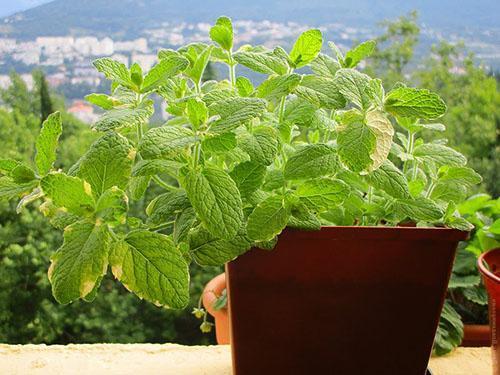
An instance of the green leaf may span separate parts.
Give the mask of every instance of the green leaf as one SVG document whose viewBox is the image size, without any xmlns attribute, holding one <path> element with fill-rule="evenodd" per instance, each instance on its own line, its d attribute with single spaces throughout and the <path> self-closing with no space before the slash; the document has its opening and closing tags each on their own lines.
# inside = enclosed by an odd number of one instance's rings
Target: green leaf
<svg viewBox="0 0 500 375">
<path fill-rule="evenodd" d="M 279 76 L 271 76 L 260 85 L 257 88 L 256 92 L 256 96 L 260 98 L 264 98 L 271 101 L 276 101 L 289 94 L 298 86 L 301 80 L 301 76 L 293 73 Z"/>
<path fill-rule="evenodd" d="M 418 198 L 414 199 L 400 199 L 394 202 L 394 210 L 398 213 L 406 216 L 411 219 L 418 221 L 438 221 L 443 216 L 443 212 L 440 207 L 436 205 L 433 201 L 427 198 Z"/>
<path fill-rule="evenodd" d="M 266 167 L 263 165 L 254 161 L 247 161 L 237 165 L 230 173 L 231 178 L 234 180 L 242 196 L 248 196 L 259 188 L 260 188 L 263 183 L 265 177 L 266 171 Z"/>
<path fill-rule="evenodd" d="M 123 128 L 134 128 L 148 122 L 154 111 L 153 102 L 148 100 L 136 108 L 115 108 L 108 111 L 103 114 L 96 123 L 92 125 L 92 128 L 101 131 L 113 130 Z"/>
<path fill-rule="evenodd" d="M 316 109 L 309 101 L 304 100 L 300 98 L 294 98 L 286 101 L 285 109 L 283 117 L 285 122 L 288 122 L 302 126 L 309 126 L 315 113 Z"/>
<path fill-rule="evenodd" d="M 220 266 L 234 259 L 251 248 L 252 244 L 250 240 L 246 236 L 244 230 L 240 230 L 232 239 L 220 239 L 213 236 L 212 234 L 202 227 L 199 227 L 190 232 L 188 239 L 190 248 L 190 253 L 193 259 L 199 264 L 205 266 Z"/>
<path fill-rule="evenodd" d="M 141 160 L 136 164 L 134 166 L 132 172 L 132 177 L 148 176 L 152 176 L 158 174 L 165 173 L 171 176 L 177 176 L 179 170 L 184 164 L 175 161 L 159 159 L 155 159 L 151 160 Z"/>
<path fill-rule="evenodd" d="M 382 190 L 386 193 L 394 198 L 407 199 L 411 198 L 408 182 L 404 174 L 389 160 L 385 160 L 380 167 L 369 174 L 369 180 L 371 185 L 378 189 Z"/>
<path fill-rule="evenodd" d="M 343 203 L 350 193 L 350 187 L 344 182 L 337 179 L 322 178 L 318 179 L 308 180 L 298 186 L 296 193 L 300 200 L 305 203 L 307 207 L 312 208 L 318 211 L 324 211 L 334 207 Z"/>
<path fill-rule="evenodd" d="M 177 216 L 174 224 L 173 233 L 173 238 L 175 243 L 178 244 L 186 239 L 191 228 L 193 228 L 194 224 L 196 221 L 196 213 L 192 207 L 188 207 L 180 212 Z"/>
<path fill-rule="evenodd" d="M 248 78 L 239 76 L 236 80 L 236 87 L 240 96 L 245 97 L 251 96 L 254 92 L 254 88 L 252 83 Z"/>
<path fill-rule="evenodd" d="M 106 272 L 108 264 L 109 242 L 109 232 L 106 225 L 101 225 L 87 221 L 79 221 L 65 228 L 64 235 L 64 240 L 63 244 L 51 258 L 52 262 L 48 273 L 51 284 L 54 297 L 60 304 L 67 304 L 79 298 L 83 298 L 93 291 L 100 279 Z"/>
<path fill-rule="evenodd" d="M 181 185 L 185 189 L 190 202 L 206 229 L 213 235 L 220 238 L 229 239 L 235 236 L 242 224 L 243 216 L 241 197 L 236 184 L 227 173 L 220 169 L 208 166 L 200 171 L 189 171 L 181 181 Z"/>
<path fill-rule="evenodd" d="M 335 77 L 336 85 L 346 100 L 351 102 L 361 109 L 366 110 L 370 107 L 372 95 L 370 94 L 371 89 L 370 84 L 371 78 L 367 75 L 359 72 L 353 69 L 339 69 L 336 73 Z"/>
<path fill-rule="evenodd" d="M 148 223 L 158 225 L 170 221 L 175 214 L 191 206 L 190 205 L 188 198 L 185 192 L 181 190 L 167 192 L 158 196 L 150 202 L 146 209 L 146 212 L 149 217 L 148 219 Z"/>
<path fill-rule="evenodd" d="M 10 174 L 15 168 L 21 164 L 21 163 L 13 159 L 10 159 L 0 158 L 0 173 L 3 174 Z"/>
<path fill-rule="evenodd" d="M 328 109 L 338 109 L 343 108 L 346 104 L 344 97 L 337 86 L 336 81 L 328 78 L 320 77 L 311 75 L 303 76 L 303 78 L 295 93 L 300 97 L 308 101 L 317 107 Z"/>
<path fill-rule="evenodd" d="M 360 61 L 369 56 L 374 52 L 377 43 L 373 40 L 369 40 L 358 45 L 354 48 L 347 52 L 343 61 L 343 68 L 352 68 L 356 66 Z"/>
<path fill-rule="evenodd" d="M 126 220 L 126 214 L 128 210 L 128 198 L 124 191 L 116 187 L 112 187 L 104 192 L 99 198 L 96 204 L 95 212 L 98 218 L 102 218 L 106 223 L 112 223 L 125 224 Z"/>
<path fill-rule="evenodd" d="M 159 63 L 152 68 L 146 75 L 143 80 L 141 92 L 144 93 L 151 91 L 155 89 L 166 81 L 167 79 L 172 77 L 184 70 L 189 65 L 189 61 L 184 57 L 178 54 L 170 54 L 168 57 L 161 59 Z"/>
<path fill-rule="evenodd" d="M 320 53 L 315 60 L 313 60 L 310 64 L 311 69 L 316 75 L 321 76 L 325 78 L 333 79 L 337 70 L 341 68 L 340 64 L 330 56 Z"/>
<path fill-rule="evenodd" d="M 229 51 L 233 48 L 233 31 L 231 19 L 223 16 L 218 18 L 215 25 L 210 29 L 210 38 L 215 42 L 219 44 L 224 50 Z"/>
<path fill-rule="evenodd" d="M 47 119 L 43 122 L 41 131 L 36 141 L 36 150 L 35 163 L 40 175 L 45 175 L 51 170 L 56 158 L 56 150 L 59 138 L 62 132 L 62 125 L 60 112 L 55 112 L 47 117 Z"/>
<path fill-rule="evenodd" d="M 305 204 L 299 202 L 291 206 L 291 214 L 288 225 L 289 227 L 298 229 L 303 230 L 309 230 L 309 231 L 321 229 L 321 223 L 317 217 L 310 211 Z"/>
<path fill-rule="evenodd" d="M 17 183 L 24 183 L 32 181 L 36 179 L 35 172 L 29 167 L 23 164 L 19 163 L 9 174 L 13 181 Z"/>
<path fill-rule="evenodd" d="M 467 288 L 463 290 L 463 294 L 465 298 L 474 303 L 482 306 L 486 306 L 488 303 L 488 296 L 486 290 L 483 285 L 477 285 L 479 286 L 471 287 Z"/>
<path fill-rule="evenodd" d="M 235 61 L 244 66 L 256 72 L 266 74 L 276 74 L 281 75 L 286 74 L 288 70 L 288 66 L 286 61 L 277 56 L 271 52 L 264 52 L 242 51 L 238 51 L 233 57 Z"/>
<path fill-rule="evenodd" d="M 290 208 L 286 205 L 283 197 L 279 196 L 270 196 L 256 206 L 248 218 L 247 227 L 247 234 L 250 239 L 254 241 L 268 241 L 272 239 L 282 231 L 286 226 L 291 215 Z"/>
<path fill-rule="evenodd" d="M 99 58 L 92 63 L 98 71 L 104 74 L 106 78 L 111 80 L 123 86 L 128 87 L 133 87 L 135 86 L 131 80 L 130 73 L 127 68 L 124 64 L 114 60 L 110 58 Z"/>
<path fill-rule="evenodd" d="M 139 176 L 137 177 L 131 177 L 129 180 L 127 187 L 127 191 L 128 191 L 131 198 L 132 199 L 137 201 L 143 197 L 149 185 L 150 181 L 150 176 Z"/>
<path fill-rule="evenodd" d="M 311 145 L 307 145 L 296 152 L 288 159 L 284 169 L 284 175 L 286 180 L 299 180 L 325 176 L 334 174 L 336 172 L 337 160 L 336 150 L 331 146 L 324 144 L 313 144 Z"/>
<path fill-rule="evenodd" d="M 317 29 L 312 29 L 302 33 L 298 38 L 295 43 L 290 53 L 290 58 L 296 69 L 304 66 L 308 64 L 316 58 L 321 50 L 323 41 L 321 32 Z"/>
<path fill-rule="evenodd" d="M 262 115 L 266 109 L 266 103 L 264 100 L 257 98 L 246 98 L 237 97 L 217 102 L 209 106 L 210 113 L 213 115 L 219 115 L 220 119 L 211 123 L 211 127 L 210 130 L 217 133 L 224 133 L 235 129 L 245 122 Z"/>
<path fill-rule="evenodd" d="M 250 157 L 252 161 L 268 166 L 273 162 L 278 150 L 279 143 L 277 134 L 275 130 L 268 126 L 263 125 L 254 128 L 252 134 L 248 133 L 244 133 L 239 140 L 239 145 Z"/>
<path fill-rule="evenodd" d="M 480 285 L 481 279 L 479 274 L 464 275 L 460 275 L 453 273 L 452 273 L 448 286 L 449 289 L 462 288 L 466 288 L 476 286 Z"/>
<path fill-rule="evenodd" d="M 193 131 L 187 128 L 168 125 L 150 129 L 142 138 L 139 143 L 139 151 L 142 157 L 146 159 L 167 159 L 176 157 L 181 150 L 196 142 L 199 139 L 194 135 Z"/>
<path fill-rule="evenodd" d="M 92 144 L 92 145 L 85 155 L 80 159 L 77 170 L 75 172 L 77 176 L 85 180 L 91 185 L 93 193 L 98 196 L 111 187 L 116 186 L 123 190 L 126 188 L 131 172 L 132 164 L 135 157 L 135 151 L 131 146 L 126 138 L 114 132 L 109 132 Z"/>
<path fill-rule="evenodd" d="M 138 87 L 142 87 L 141 86 L 143 82 L 143 74 L 142 69 L 138 63 L 133 63 L 131 67 L 130 68 L 130 74 L 132 82 Z"/>
<path fill-rule="evenodd" d="M 425 161 L 431 161 L 435 163 L 440 166 L 444 165 L 460 167 L 466 165 L 467 159 L 463 155 L 451 148 L 440 144 L 426 143 L 415 147 L 413 155 Z"/>
<path fill-rule="evenodd" d="M 198 99 L 192 98 L 187 100 L 187 114 L 190 122 L 196 130 L 197 129 L 208 120 L 208 110 L 204 102 Z"/>
<path fill-rule="evenodd" d="M 463 336 L 463 326 L 460 315 L 454 310 L 449 301 L 445 301 L 441 315 L 441 317 L 435 339 L 434 346 L 434 353 L 439 356 L 450 352 L 461 343 Z"/>
<path fill-rule="evenodd" d="M 110 261 L 113 273 L 122 283 L 126 288 L 134 293 L 139 297 L 147 300 L 158 306 L 164 306 L 181 309 L 189 303 L 189 277 L 188 266 L 181 253 L 175 246 L 170 237 L 157 233 L 141 230 L 136 230 L 128 234 L 124 239 L 113 246 Z"/>
<path fill-rule="evenodd" d="M 469 187 L 478 184 L 482 182 L 481 176 L 472 169 L 467 167 L 450 167 L 446 166 L 439 169 L 439 182 L 445 182 L 451 184 L 461 184 Z"/>
<path fill-rule="evenodd" d="M 11 178 L 7 176 L 2 176 L 0 179 L 0 200 L 9 200 L 13 198 L 19 197 L 20 194 L 26 193 L 30 191 L 38 184 L 36 181 L 32 181 L 25 183 L 17 183 Z"/>
<path fill-rule="evenodd" d="M 58 112 L 54 112 L 43 122 L 41 131 L 36 141 L 36 149 L 35 162 L 39 175 L 46 175 L 52 168 L 56 159 L 56 152 L 57 146 L 62 130 L 61 114 Z"/>
<path fill-rule="evenodd" d="M 217 154 L 223 154 L 234 149 L 237 144 L 236 136 L 233 132 L 222 133 L 222 134 L 209 137 L 209 136 L 205 137 L 202 142 L 202 148 L 204 152 L 212 153 Z"/>
<path fill-rule="evenodd" d="M 95 206 L 95 202 L 92 193 L 92 189 L 89 183 L 77 177 L 69 176 L 63 173 L 53 172 L 42 178 L 40 185 L 46 197 L 50 198 L 56 206 L 65 208 L 70 212 L 79 215 L 87 214 L 93 211 Z"/>
<path fill-rule="evenodd" d="M 389 112 L 396 116 L 420 118 L 425 119 L 435 119 L 441 117 L 446 111 L 446 106 L 443 100 L 436 94 L 424 89 L 420 89 L 405 87 L 399 87 L 389 92 L 385 100 L 385 109 Z"/>
<path fill-rule="evenodd" d="M 108 95 L 104 94 L 101 94 L 93 93 L 85 96 L 85 100 L 90 103 L 100 107 L 103 109 L 108 110 L 113 108 L 116 106 L 123 104 L 118 100 Z"/>
<path fill-rule="evenodd" d="M 178 50 L 189 60 L 189 66 L 184 70 L 184 74 L 193 80 L 194 84 L 200 84 L 203 73 L 209 61 L 213 48 L 213 46 L 209 46 L 201 43 L 194 43 L 184 47 Z"/>
</svg>

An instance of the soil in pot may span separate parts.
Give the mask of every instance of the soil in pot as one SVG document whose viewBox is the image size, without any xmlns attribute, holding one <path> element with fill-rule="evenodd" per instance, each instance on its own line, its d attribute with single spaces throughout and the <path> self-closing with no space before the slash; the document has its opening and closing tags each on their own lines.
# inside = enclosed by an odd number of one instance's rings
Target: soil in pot
<svg viewBox="0 0 500 375">
<path fill-rule="evenodd" d="M 253 249 L 228 264 L 226 273 L 228 284 L 233 370 L 236 375 L 260 374 L 352 374 L 425 375 L 458 241 L 466 238 L 467 233 L 443 228 L 326 227 L 314 232 L 284 230 L 274 251 Z"/>
</svg>

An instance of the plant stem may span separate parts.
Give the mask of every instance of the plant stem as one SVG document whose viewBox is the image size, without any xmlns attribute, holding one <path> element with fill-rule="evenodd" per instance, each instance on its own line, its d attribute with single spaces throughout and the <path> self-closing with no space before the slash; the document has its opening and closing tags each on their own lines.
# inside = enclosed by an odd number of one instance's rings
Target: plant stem
<svg viewBox="0 0 500 375">
<path fill-rule="evenodd" d="M 425 195 L 426 198 L 429 198 L 431 195 L 435 187 L 436 186 L 435 181 L 432 181 Z"/>
<path fill-rule="evenodd" d="M 280 99 L 278 117 L 279 124 L 281 124 L 282 120 L 283 120 L 285 107 L 286 97 L 283 97 Z"/>
<path fill-rule="evenodd" d="M 160 176 L 155 175 L 151 177 L 156 183 L 167 190 L 171 191 L 175 191 L 179 189 L 178 188 L 170 185 L 168 184 L 159 177 Z"/>
</svg>

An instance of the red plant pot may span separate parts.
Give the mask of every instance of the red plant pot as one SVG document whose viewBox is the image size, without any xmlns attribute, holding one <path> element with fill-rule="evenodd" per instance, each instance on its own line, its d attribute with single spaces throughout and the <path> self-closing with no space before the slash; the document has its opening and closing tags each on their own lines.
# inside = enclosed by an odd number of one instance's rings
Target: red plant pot
<svg viewBox="0 0 500 375">
<path fill-rule="evenodd" d="M 465 324 L 463 332 L 464 332 L 464 336 L 460 346 L 464 347 L 483 347 L 491 345 L 491 331 L 489 325 L 479 325 Z"/>
<path fill-rule="evenodd" d="M 308 232 L 287 229 L 281 234 L 276 248 L 271 251 L 253 249 L 226 265 L 233 371 L 234 375 L 261 374 L 352 374 L 425 375 L 448 284 L 457 244 L 468 236 L 466 232 L 443 228 L 389 227 L 324 227 L 320 231 Z"/>
<path fill-rule="evenodd" d="M 230 343 L 229 334 L 229 320 L 227 308 L 223 308 L 219 310 L 215 310 L 213 306 L 217 299 L 226 287 L 226 280 L 225 273 L 222 273 L 211 280 L 204 288 L 202 300 L 203 305 L 210 315 L 214 316 L 215 322 L 217 344 L 221 345 Z"/>
<path fill-rule="evenodd" d="M 493 359 L 493 370 L 494 374 L 500 374 L 500 348 L 498 344 L 498 328 L 500 324 L 500 248 L 496 248 L 481 255 L 478 260 L 478 267 L 483 276 L 485 286 L 487 290 L 489 298 L 489 318 L 491 330 L 491 343 Z"/>
</svg>

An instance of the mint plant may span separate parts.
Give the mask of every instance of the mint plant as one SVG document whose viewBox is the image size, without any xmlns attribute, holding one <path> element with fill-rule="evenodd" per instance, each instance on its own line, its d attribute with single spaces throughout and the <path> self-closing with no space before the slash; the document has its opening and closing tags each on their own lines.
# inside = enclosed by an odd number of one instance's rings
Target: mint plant
<svg viewBox="0 0 500 375">
<path fill-rule="evenodd" d="M 37 153 L 32 167 L 6 158 L 0 161 L 0 198 L 21 198 L 18 210 L 36 200 L 42 200 L 40 208 L 54 226 L 64 230 L 64 243 L 53 255 L 49 274 L 54 296 L 61 304 L 79 299 L 92 300 L 107 269 L 133 293 L 158 305 L 181 308 L 187 305 L 189 296 L 189 264 L 222 265 L 253 247 L 272 249 L 283 229 L 319 230 L 322 225 L 395 225 L 411 222 L 419 226 L 441 225 L 467 230 L 471 225 L 457 213 L 456 206 L 465 196 L 469 187 L 482 181 L 479 175 L 466 166 L 466 157 L 447 146 L 443 139 L 425 143 L 421 133 L 443 131 L 444 125 L 430 122 L 445 114 L 446 106 L 436 93 L 399 84 L 386 93 L 381 81 L 355 70 L 356 65 L 374 50 L 374 41 L 364 42 L 344 54 L 330 41 L 331 54 L 322 53 L 323 39 L 320 30 L 309 30 L 300 35 L 289 52 L 279 46 L 272 50 L 245 45 L 235 50 L 232 24 L 228 17 L 220 17 L 209 32 L 214 44 L 192 43 L 176 50 L 166 49 L 158 52 L 159 61 L 147 74 L 135 63 L 130 68 L 109 58 L 97 59 L 93 65 L 111 81 L 111 95 L 91 94 L 85 99 L 106 111 L 92 127 L 103 134 L 69 171 L 54 170 L 57 144 L 62 131 L 61 116 L 55 112 L 44 123 L 36 145 Z M 145 221 L 128 213 L 129 200 L 139 200 L 152 183 L 165 190 L 148 204 Z M 149 128 L 148 123 L 154 111 L 152 95 L 159 95 L 165 102 L 169 118 L 163 126 Z M 209 62 L 227 65 L 228 80 L 202 82 L 203 73 Z M 257 88 L 247 77 L 237 75 L 238 64 L 267 77 Z"/>
</svg>

